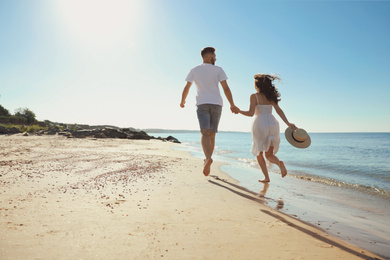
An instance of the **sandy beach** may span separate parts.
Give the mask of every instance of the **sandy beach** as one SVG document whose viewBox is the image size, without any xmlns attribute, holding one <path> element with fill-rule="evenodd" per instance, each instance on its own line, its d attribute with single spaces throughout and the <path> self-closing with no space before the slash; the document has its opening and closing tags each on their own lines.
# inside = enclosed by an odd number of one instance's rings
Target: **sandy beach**
<svg viewBox="0 0 390 260">
<path fill-rule="evenodd" d="M 383 259 L 378 256 L 330 236 L 325 232 L 266 206 L 260 194 L 253 193 L 237 185 L 235 181 L 219 170 L 219 162 L 213 163 L 210 177 L 202 175 L 202 160 L 193 157 L 188 153 L 173 148 L 180 145 L 155 140 L 99 139 L 79 139 L 60 136 L 42 136 L 2 135 L 0 141 L 0 259 L 295 259 Z"/>
</svg>

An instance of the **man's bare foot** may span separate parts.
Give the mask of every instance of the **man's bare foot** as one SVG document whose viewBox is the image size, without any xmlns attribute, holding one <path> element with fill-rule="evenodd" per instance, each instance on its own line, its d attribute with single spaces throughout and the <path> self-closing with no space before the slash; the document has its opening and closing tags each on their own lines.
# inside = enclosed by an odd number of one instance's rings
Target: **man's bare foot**
<svg viewBox="0 0 390 260">
<path fill-rule="evenodd" d="M 287 169 L 285 167 L 284 163 L 281 161 L 280 160 L 279 166 L 281 170 L 282 178 L 284 178 L 287 174 Z"/>
<path fill-rule="evenodd" d="M 264 183 L 269 183 L 270 181 L 270 179 L 264 178 L 266 179 L 259 180 L 257 181 Z"/>
<path fill-rule="evenodd" d="M 204 166 L 203 173 L 206 177 L 207 176 L 210 174 L 210 168 L 213 161 L 211 158 L 209 159 L 205 159 L 204 162 Z"/>
</svg>

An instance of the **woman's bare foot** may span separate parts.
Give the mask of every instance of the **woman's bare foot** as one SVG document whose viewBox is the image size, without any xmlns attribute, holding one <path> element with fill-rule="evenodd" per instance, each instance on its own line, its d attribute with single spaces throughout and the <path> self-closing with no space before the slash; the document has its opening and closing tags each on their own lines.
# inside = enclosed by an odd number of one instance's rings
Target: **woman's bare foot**
<svg viewBox="0 0 390 260">
<path fill-rule="evenodd" d="M 267 183 L 270 182 L 270 179 L 264 178 L 266 179 L 258 180 L 258 181 L 263 183 Z"/>
<path fill-rule="evenodd" d="M 210 168 L 213 161 L 211 158 L 209 159 L 205 159 L 204 162 L 204 166 L 203 173 L 206 177 L 207 176 L 210 174 Z"/>
<path fill-rule="evenodd" d="M 287 175 L 287 169 L 285 167 L 284 163 L 281 161 L 280 160 L 279 166 L 281 170 L 282 179 L 283 178 Z"/>
</svg>

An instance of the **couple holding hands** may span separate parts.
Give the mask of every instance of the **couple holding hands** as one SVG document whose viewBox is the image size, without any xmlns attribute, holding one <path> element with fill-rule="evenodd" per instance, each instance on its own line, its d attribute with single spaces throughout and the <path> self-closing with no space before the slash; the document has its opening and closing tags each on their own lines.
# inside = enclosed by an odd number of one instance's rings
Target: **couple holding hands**
<svg viewBox="0 0 390 260">
<path fill-rule="evenodd" d="M 196 97 L 197 113 L 201 134 L 201 143 L 205 156 L 203 172 L 205 176 L 209 175 L 212 162 L 212 156 L 215 145 L 215 137 L 218 130 L 218 126 L 221 115 L 223 102 L 219 89 L 219 83 L 221 84 L 223 91 L 231 106 L 230 108 L 233 113 L 240 114 L 250 117 L 255 116 L 252 126 L 251 132 L 252 136 L 252 145 L 251 152 L 255 156 L 264 175 L 264 179 L 259 180 L 259 182 L 270 182 L 269 176 L 265 160 L 265 158 L 279 167 L 283 178 L 288 174 L 284 163 L 275 156 L 279 148 L 280 140 L 280 134 L 279 123 L 272 114 L 272 106 L 280 117 L 288 126 L 286 133 L 286 139 L 293 145 L 300 148 L 307 148 L 310 144 L 310 138 L 303 129 L 299 129 L 293 124 L 289 122 L 283 111 L 278 105 L 280 95 L 274 84 L 275 80 L 281 81 L 279 77 L 273 75 L 263 74 L 258 74 L 254 75 L 256 92 L 250 96 L 250 105 L 248 111 L 243 111 L 234 105 L 232 94 L 227 83 L 227 77 L 222 68 L 214 65 L 216 60 L 215 48 L 207 47 L 200 52 L 204 63 L 195 67 L 190 71 L 186 79 L 187 83 L 184 88 L 180 105 L 183 109 L 191 86 L 194 81 L 198 92 Z"/>
</svg>

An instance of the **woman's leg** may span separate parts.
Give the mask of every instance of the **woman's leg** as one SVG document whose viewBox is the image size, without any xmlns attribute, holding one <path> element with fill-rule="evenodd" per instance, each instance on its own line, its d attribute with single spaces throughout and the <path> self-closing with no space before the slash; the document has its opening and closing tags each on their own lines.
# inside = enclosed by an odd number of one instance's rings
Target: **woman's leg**
<svg viewBox="0 0 390 260">
<path fill-rule="evenodd" d="M 273 151 L 274 147 L 272 145 L 269 150 L 266 152 L 265 153 L 266 158 L 272 163 L 276 164 L 280 168 L 282 176 L 283 177 L 285 177 L 287 175 L 287 171 L 283 162 L 278 159 L 273 153 Z"/>
<path fill-rule="evenodd" d="M 258 181 L 260 182 L 270 182 L 270 180 L 268 172 L 266 165 L 266 163 L 263 156 L 263 152 L 259 152 L 261 153 L 257 156 L 257 160 L 261 169 L 263 173 L 265 178 L 261 180 Z"/>
</svg>

